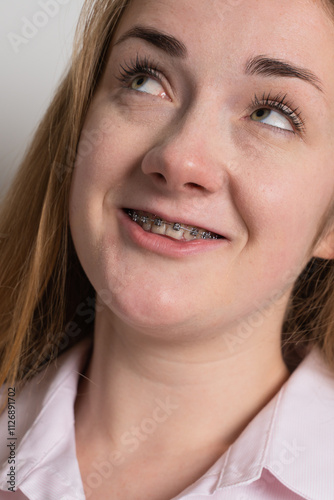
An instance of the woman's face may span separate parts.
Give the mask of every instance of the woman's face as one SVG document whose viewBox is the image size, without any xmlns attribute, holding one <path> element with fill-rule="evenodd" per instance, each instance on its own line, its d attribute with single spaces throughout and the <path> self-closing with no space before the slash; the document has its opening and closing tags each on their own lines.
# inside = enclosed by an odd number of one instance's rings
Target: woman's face
<svg viewBox="0 0 334 500">
<path fill-rule="evenodd" d="M 84 269 L 97 292 L 107 298 L 109 310 L 129 324 L 144 328 L 179 327 L 205 333 L 214 328 L 231 328 L 282 291 L 290 289 L 293 281 L 312 254 L 310 247 L 318 231 L 320 222 L 331 202 L 334 189 L 333 147 L 334 101 L 334 23 L 316 2 L 303 0 L 225 0 L 134 0 L 126 11 L 115 34 L 105 71 L 88 113 L 81 138 L 70 197 L 70 224 L 77 252 Z M 123 209 L 131 209 L 154 220 L 160 218 L 172 224 L 165 227 L 153 224 L 154 233 L 168 229 L 170 236 L 153 234 L 131 220 Z M 174 240 L 183 233 L 172 229 L 175 222 L 188 229 L 184 234 L 192 239 L 191 228 L 209 231 L 225 237 L 211 240 Z M 328 245 L 323 244 L 312 252 L 327 257 Z"/>
</svg>

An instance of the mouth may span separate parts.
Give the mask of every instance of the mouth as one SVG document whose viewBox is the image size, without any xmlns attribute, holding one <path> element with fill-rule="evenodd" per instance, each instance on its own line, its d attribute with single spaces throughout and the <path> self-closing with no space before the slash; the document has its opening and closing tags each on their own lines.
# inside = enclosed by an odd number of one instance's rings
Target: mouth
<svg viewBox="0 0 334 500">
<path fill-rule="evenodd" d="M 124 209 L 124 212 L 137 224 L 142 227 L 143 230 L 156 234 L 169 237 L 176 240 L 182 241 L 205 240 L 214 240 L 225 239 L 223 236 L 200 227 L 194 226 L 190 226 L 181 222 L 173 222 L 165 220 L 151 213 L 132 209 Z"/>
</svg>

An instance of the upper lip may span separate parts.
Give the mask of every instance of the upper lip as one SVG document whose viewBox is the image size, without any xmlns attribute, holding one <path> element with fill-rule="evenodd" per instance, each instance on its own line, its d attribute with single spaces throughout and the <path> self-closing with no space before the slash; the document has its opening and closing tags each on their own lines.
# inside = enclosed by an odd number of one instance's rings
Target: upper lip
<svg viewBox="0 0 334 500">
<path fill-rule="evenodd" d="M 172 212 L 165 213 L 159 209 L 157 209 L 150 207 L 135 207 L 127 206 L 126 209 L 130 209 L 136 211 L 148 212 L 167 222 L 184 224 L 190 226 L 200 228 L 212 233 L 215 233 L 227 239 L 230 239 L 226 232 L 222 233 L 221 230 L 214 227 L 206 222 L 202 222 L 200 217 L 196 218 L 188 218 L 181 209 L 178 212 L 178 214 L 182 214 L 181 217 L 179 215 L 173 216 Z"/>
</svg>

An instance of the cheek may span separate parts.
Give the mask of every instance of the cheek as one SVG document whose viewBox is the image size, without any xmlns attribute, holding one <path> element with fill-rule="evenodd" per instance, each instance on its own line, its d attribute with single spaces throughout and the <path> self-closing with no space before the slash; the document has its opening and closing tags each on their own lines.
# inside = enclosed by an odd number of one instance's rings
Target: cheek
<svg viewBox="0 0 334 500">
<path fill-rule="evenodd" d="M 107 200 L 112 202 L 116 201 L 117 195 L 121 190 L 122 186 L 126 184 L 129 177 L 138 164 L 138 156 L 135 157 L 134 150 L 124 130 L 120 130 L 110 119 L 103 117 L 99 119 L 93 116 L 86 122 L 82 132 L 78 148 L 71 186 L 70 203 L 70 219 L 72 223 L 72 232 L 77 227 L 85 227 L 87 236 L 97 231 L 102 222 L 104 206 Z"/>
<path fill-rule="evenodd" d="M 130 155 L 126 153 L 129 149 L 124 138 L 116 136 L 116 132 L 111 125 L 108 130 L 90 128 L 89 123 L 84 130 L 79 143 L 74 172 L 75 177 L 73 181 L 83 189 L 88 189 L 91 193 L 94 189 L 107 189 L 112 186 L 121 174 L 126 174 L 124 166 L 129 165 Z M 92 131 L 97 135 L 94 141 Z"/>
<path fill-rule="evenodd" d="M 141 161 L 141 156 L 144 152 L 145 146 L 144 141 L 136 141 L 136 136 L 129 130 L 129 126 L 119 126 L 120 121 L 115 119 L 111 120 L 107 118 L 106 113 L 94 112 L 87 119 L 80 138 L 71 185 L 69 205 L 69 216 L 72 238 L 80 261 L 89 279 L 97 291 L 109 288 L 108 283 L 104 283 L 101 277 L 111 275 L 112 288 L 114 294 L 125 286 L 134 274 L 120 254 L 117 247 L 117 227 L 114 215 L 115 207 L 123 205 L 122 200 L 122 193 L 129 191 L 130 179 L 140 167 Z"/>
<path fill-rule="evenodd" d="M 112 109 L 102 100 L 87 118 L 79 143 L 73 179 L 74 186 L 73 191 L 80 190 L 80 199 L 86 203 L 88 198 L 91 202 L 99 195 L 100 199 L 105 196 L 108 191 L 114 193 L 132 177 L 138 175 L 143 157 L 152 145 L 153 139 L 152 127 L 148 128 L 143 127 L 141 123 L 130 122 L 125 119 L 123 115 Z M 112 115 L 112 119 L 107 116 Z"/>
<path fill-rule="evenodd" d="M 318 231 L 319 224 L 331 201 L 333 190 L 333 176 L 329 175 L 328 162 L 324 160 L 323 165 L 327 164 L 327 168 L 314 168 L 317 158 L 313 164 L 309 158 L 302 161 L 299 154 L 298 161 L 291 159 L 284 161 L 284 154 L 277 161 L 277 154 L 271 159 L 267 157 L 265 162 L 259 158 L 250 165 L 245 162 L 243 168 L 238 170 L 234 179 L 235 183 L 234 199 L 237 209 L 244 221 L 248 231 L 247 251 L 252 255 L 255 251 L 264 264 L 262 271 L 263 277 L 277 273 L 284 272 L 295 275 L 302 269 L 311 256 L 310 247 Z"/>
</svg>

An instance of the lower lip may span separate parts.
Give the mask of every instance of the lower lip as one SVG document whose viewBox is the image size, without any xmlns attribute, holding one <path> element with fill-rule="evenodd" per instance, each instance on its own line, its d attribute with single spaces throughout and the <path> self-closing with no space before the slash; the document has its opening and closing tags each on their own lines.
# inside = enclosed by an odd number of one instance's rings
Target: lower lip
<svg viewBox="0 0 334 500">
<path fill-rule="evenodd" d="M 170 257 L 180 257 L 199 254 L 217 249 L 228 244 L 229 240 L 225 239 L 211 240 L 195 240 L 184 242 L 179 241 L 166 236 L 159 235 L 146 231 L 136 223 L 122 210 L 118 210 L 118 216 L 120 223 L 121 229 L 125 231 L 127 236 L 128 234 L 132 241 L 140 247 L 155 253 Z"/>
</svg>

